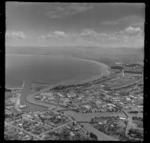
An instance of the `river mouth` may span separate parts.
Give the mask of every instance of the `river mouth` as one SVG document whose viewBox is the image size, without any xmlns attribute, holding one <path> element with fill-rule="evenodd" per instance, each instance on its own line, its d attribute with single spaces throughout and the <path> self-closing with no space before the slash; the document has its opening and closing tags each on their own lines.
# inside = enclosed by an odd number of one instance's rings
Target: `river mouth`
<svg viewBox="0 0 150 143">
<path fill-rule="evenodd" d="M 6 54 L 6 76 L 5 78 L 8 85 L 8 87 L 13 87 L 11 88 L 18 87 L 22 87 L 21 83 L 19 86 L 20 81 L 33 81 L 37 82 L 53 84 L 64 81 L 68 81 L 68 84 L 81 83 L 79 82 L 85 81 L 89 79 L 95 79 L 101 76 L 103 72 L 104 68 L 104 66 L 100 63 L 93 61 L 82 59 L 72 58 L 68 57 L 60 56 L 30 55 Z"/>
</svg>

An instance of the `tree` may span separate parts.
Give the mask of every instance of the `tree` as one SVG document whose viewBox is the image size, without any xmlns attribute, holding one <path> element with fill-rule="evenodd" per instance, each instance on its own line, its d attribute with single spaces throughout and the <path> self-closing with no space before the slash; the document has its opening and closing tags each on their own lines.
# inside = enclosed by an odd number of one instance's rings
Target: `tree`
<svg viewBox="0 0 150 143">
<path fill-rule="evenodd" d="M 129 92 L 124 90 L 119 93 L 123 96 L 128 96 L 129 94 Z"/>
<path fill-rule="evenodd" d="M 83 128 L 85 127 L 83 125 L 79 125 Z"/>
<path fill-rule="evenodd" d="M 93 133 L 91 131 L 90 136 L 91 138 L 97 140 L 97 136 Z"/>
</svg>

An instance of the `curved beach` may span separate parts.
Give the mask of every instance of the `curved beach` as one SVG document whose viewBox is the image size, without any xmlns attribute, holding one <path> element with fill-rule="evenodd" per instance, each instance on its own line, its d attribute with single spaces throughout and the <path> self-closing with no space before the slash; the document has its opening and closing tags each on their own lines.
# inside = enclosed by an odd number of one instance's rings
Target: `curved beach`
<svg viewBox="0 0 150 143">
<path fill-rule="evenodd" d="M 93 81 L 94 80 L 96 80 L 104 76 L 108 76 L 110 73 L 109 66 L 103 63 L 96 61 L 88 59 L 85 59 L 73 57 L 66 57 L 69 58 L 79 60 L 81 60 L 87 62 L 87 61 L 94 64 L 98 65 L 100 69 L 99 71 L 100 71 L 98 75 L 95 75 L 89 78 L 83 80 L 83 79 L 79 81 L 80 80 L 72 79 L 66 80 L 58 82 L 59 83 L 67 85 L 76 84 L 81 84 Z M 60 56 L 58 57 L 62 58 L 65 56 Z M 37 83 L 39 82 L 34 81 Z M 49 84 L 52 85 L 54 84 Z M 48 84 L 47 82 L 46 84 Z"/>
<path fill-rule="evenodd" d="M 34 107 L 34 105 L 38 106 L 37 105 L 42 108 L 51 108 L 54 106 L 52 105 L 59 107 L 57 110 L 61 109 L 65 109 L 65 108 L 60 106 L 56 104 L 48 104 L 41 102 L 36 101 L 34 98 L 34 96 L 43 92 L 47 92 L 46 91 L 51 89 L 61 84 L 61 85 L 63 84 L 67 85 L 63 82 L 59 82 L 59 83 L 53 85 L 47 86 L 49 87 L 44 88 L 39 91 L 34 92 L 26 96 L 26 101 L 33 105 Z M 105 113 L 92 113 L 86 114 L 86 116 L 82 114 L 71 111 L 67 112 L 65 112 L 66 115 L 67 113 L 67 115 L 72 117 L 76 119 L 76 121 L 80 122 L 81 121 L 85 121 L 90 122 L 91 118 L 97 116 L 110 116 L 114 115 L 112 116 L 118 116 L 118 114 L 116 113 L 114 113 L 108 115 L 107 112 L 106 115 L 105 114 Z M 98 136 L 98 140 L 107 141 L 117 141 L 119 140 L 113 137 L 108 135 L 107 135 L 99 131 L 94 128 L 88 123 L 84 124 L 82 124 L 84 127 L 88 132 L 92 132 L 96 134 Z M 100 75 L 102 76 L 105 74 Z M 90 80 L 92 79 L 87 79 Z"/>
<path fill-rule="evenodd" d="M 91 63 L 97 64 L 100 68 L 100 70 L 98 71 L 100 71 L 98 75 L 95 75 L 89 78 L 82 80 L 71 79 L 67 80 L 60 81 L 59 84 L 61 81 L 61 84 L 69 85 L 74 84 L 82 84 L 93 81 L 94 80 L 96 80 L 104 76 L 108 76 L 110 74 L 109 67 L 110 66 L 106 66 L 108 65 L 92 60 L 84 59 L 77 59 L 80 60 L 87 61 Z M 31 81 L 34 83 L 45 84 L 49 85 L 48 84 L 52 85 L 54 84 L 40 82 L 36 81 Z M 72 59 L 76 59 L 78 58 L 74 58 Z"/>
<path fill-rule="evenodd" d="M 41 83 L 44 85 L 45 84 L 47 84 L 47 88 L 49 86 L 57 85 L 57 86 L 61 84 L 62 85 L 67 85 L 65 86 L 69 85 L 80 84 L 88 82 L 101 78 L 103 76 L 109 75 L 110 74 L 109 69 L 110 68 L 106 65 L 102 63 L 95 61 L 86 59 L 82 59 L 73 57 L 68 57 L 66 58 L 70 58 L 78 60 L 79 62 L 82 61 L 86 61 L 86 65 L 87 63 L 91 64 L 95 64 L 95 67 L 97 67 L 97 72 L 94 73 L 96 74 L 86 75 L 82 77 L 83 74 L 80 75 L 75 77 L 73 76 L 72 78 L 65 80 L 61 80 L 57 82 L 51 83 L 47 83 L 49 82 L 45 83 L 44 79 L 43 81 L 41 80 L 37 80 L 23 79 L 24 81 L 22 93 L 21 100 L 21 104 L 26 104 L 33 109 L 34 107 L 38 109 L 39 109 L 37 105 L 33 105 L 30 103 L 26 101 L 26 96 L 30 94 L 31 92 L 31 87 L 32 87 L 31 83 L 37 83 L 37 85 Z M 59 58 L 64 58 L 64 56 L 59 56 Z M 36 54 L 35 56 L 37 56 Z M 43 56 L 42 54 L 41 56 Z M 92 69 L 91 70 L 92 72 Z"/>
<path fill-rule="evenodd" d="M 102 77 L 104 75 L 109 75 L 108 66 L 99 62 L 91 60 L 67 56 L 68 57 L 62 56 L 52 56 L 46 55 L 48 56 L 42 55 L 14 55 L 8 55 L 8 57 L 6 65 L 6 80 L 8 76 L 8 83 L 10 78 L 10 80 L 19 80 L 30 81 L 49 84 L 53 84 L 57 83 L 61 81 L 65 81 L 65 83 L 72 84 L 74 84 L 86 82 Z M 7 70 L 7 66 L 8 68 L 8 73 Z"/>
<path fill-rule="evenodd" d="M 53 106 L 52 104 L 48 104 L 36 101 L 34 98 L 35 95 L 39 94 L 55 87 L 61 84 L 62 85 L 68 83 L 67 81 L 59 82 L 57 84 L 49 85 L 48 87 L 44 88 L 39 91 L 31 93 L 30 91 L 31 89 L 31 83 L 30 81 L 26 81 L 24 85 L 24 91 L 22 95 L 25 96 L 21 99 L 27 100 L 26 101 L 30 107 L 29 108 L 27 107 L 31 112 L 33 108 L 33 111 L 37 110 L 42 111 L 47 110 L 47 108 L 51 108 Z M 119 140 L 111 136 L 105 134 L 99 131 L 94 128 L 88 123 L 85 124 L 82 124 L 84 127 L 88 132 L 92 132 L 96 134 L 98 136 L 98 140 L 111 141 L 117 141 Z M 106 112 L 106 115 L 99 114 L 95 113 L 93 113 L 92 117 L 91 114 L 92 113 L 86 114 L 87 116 L 80 114 L 78 114 L 72 111 L 70 111 L 66 113 L 68 116 L 72 116 L 73 117 L 78 121 L 85 121 L 85 119 L 89 122 L 93 116 L 108 116 Z M 97 64 L 101 67 L 100 70 L 101 71 L 99 76 L 92 77 L 92 78 L 82 81 L 82 83 L 84 82 L 91 81 L 93 80 L 109 74 L 108 67 L 107 65 L 98 62 L 92 61 L 89 60 L 89 61 Z M 113 114 L 113 116 L 117 116 L 119 114 Z M 64 109 L 63 106 L 62 109 Z M 56 104 L 55 106 L 57 106 Z M 27 111 L 26 109 L 25 111 Z M 109 116 L 111 116 L 110 114 Z"/>
<path fill-rule="evenodd" d="M 96 61 L 88 60 L 88 62 L 93 62 L 91 63 L 98 64 L 100 68 L 100 70 L 99 75 L 93 76 L 87 79 L 80 81 L 73 79 L 75 80 L 67 80 L 59 82 L 52 84 L 44 83 L 48 85 L 46 87 L 48 90 L 48 87 L 52 87 L 60 85 L 66 85 L 66 86 L 68 85 L 79 84 L 92 81 L 98 79 L 102 77 L 102 76 L 109 75 L 110 73 L 108 68 L 109 68 L 108 66 L 102 63 L 100 63 Z M 38 108 L 38 105 L 34 105 L 30 103 L 26 100 L 26 98 L 31 92 L 31 82 L 33 82 L 34 84 L 34 82 L 38 84 L 39 83 L 40 85 L 40 82 L 34 81 L 25 81 L 24 90 L 23 88 L 21 99 L 21 104 L 26 104 L 29 106 L 26 108 L 22 110 L 26 110 L 27 112 L 28 108 L 35 110 L 37 109 L 38 110 L 45 110 L 45 108 L 41 107 L 41 109 L 40 108 L 40 105 Z M 87 59 L 83 59 L 81 60 L 85 60 Z M 42 84 L 44 84 L 43 82 Z"/>
<path fill-rule="evenodd" d="M 98 64 L 100 67 L 100 74 L 96 76 L 94 76 L 88 79 L 82 81 L 81 83 L 89 82 L 100 78 L 104 76 L 108 76 L 110 74 L 109 67 L 109 66 L 103 63 L 101 63 L 97 61 L 85 59 L 82 59 L 90 62 L 91 62 L 95 64 Z"/>
</svg>

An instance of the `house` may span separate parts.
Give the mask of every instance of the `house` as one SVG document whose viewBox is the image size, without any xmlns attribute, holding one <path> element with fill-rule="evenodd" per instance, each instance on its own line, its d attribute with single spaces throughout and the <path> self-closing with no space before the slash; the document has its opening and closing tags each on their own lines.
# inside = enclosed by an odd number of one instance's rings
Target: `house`
<svg viewBox="0 0 150 143">
<path fill-rule="evenodd" d="M 71 137 L 72 136 L 74 136 L 76 135 L 72 132 L 70 132 Z"/>
<path fill-rule="evenodd" d="M 83 107 L 87 108 L 85 109 L 90 109 L 92 107 L 89 105 L 83 105 Z"/>
<path fill-rule="evenodd" d="M 119 119 L 126 120 L 126 118 L 124 117 L 119 117 Z"/>
</svg>

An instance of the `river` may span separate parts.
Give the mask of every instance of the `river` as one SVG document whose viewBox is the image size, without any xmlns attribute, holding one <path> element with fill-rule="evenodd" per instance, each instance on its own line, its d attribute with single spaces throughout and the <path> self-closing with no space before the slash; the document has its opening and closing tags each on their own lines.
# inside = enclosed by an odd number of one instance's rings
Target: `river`
<svg viewBox="0 0 150 143">
<path fill-rule="evenodd" d="M 52 85 L 41 90 L 36 92 L 32 93 L 29 94 L 30 87 L 30 83 L 28 81 L 24 87 L 27 88 L 28 91 L 27 91 L 24 93 L 29 95 L 27 96 L 26 97 L 26 102 L 29 104 L 27 105 L 34 106 L 30 109 L 31 108 L 27 107 L 26 110 L 29 109 L 27 110 L 35 109 L 31 111 L 38 110 L 35 108 L 37 107 L 40 111 L 44 110 L 47 110 L 50 106 L 51 108 L 51 105 L 36 101 L 34 98 L 35 95 L 39 94 L 48 90 L 60 84 L 61 83 L 54 85 Z M 73 111 L 64 111 L 65 114 L 69 116 L 74 118 L 77 121 L 88 121 L 88 122 L 92 119 L 90 118 L 101 116 L 117 116 L 119 115 L 126 116 L 122 113 L 88 113 L 84 114 L 80 113 L 77 113 Z M 82 123 L 82 124 L 84 127 L 88 132 L 92 132 L 98 136 L 98 140 L 104 140 L 102 141 L 106 140 L 104 141 L 108 140 L 115 141 L 119 140 L 115 138 L 107 135 L 101 132 L 94 128 L 88 123 Z M 64 109 L 66 108 L 59 107 L 57 110 Z"/>
</svg>

